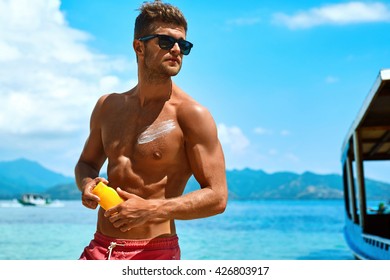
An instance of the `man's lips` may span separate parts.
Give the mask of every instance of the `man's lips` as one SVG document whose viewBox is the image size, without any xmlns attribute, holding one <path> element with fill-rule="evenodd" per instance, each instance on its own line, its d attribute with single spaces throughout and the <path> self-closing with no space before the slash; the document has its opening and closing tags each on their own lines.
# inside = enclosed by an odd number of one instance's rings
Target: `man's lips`
<svg viewBox="0 0 390 280">
<path fill-rule="evenodd" d="M 166 60 L 170 62 L 175 62 L 179 64 L 180 64 L 180 60 L 177 58 L 172 57 Z"/>
</svg>

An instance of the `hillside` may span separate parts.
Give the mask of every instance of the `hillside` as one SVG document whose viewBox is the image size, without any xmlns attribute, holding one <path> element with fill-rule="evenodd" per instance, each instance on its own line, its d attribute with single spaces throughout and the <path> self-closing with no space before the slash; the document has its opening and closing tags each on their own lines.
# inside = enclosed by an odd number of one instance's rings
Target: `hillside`
<svg viewBox="0 0 390 280">
<path fill-rule="evenodd" d="M 341 175 L 335 174 L 321 175 L 310 172 L 300 174 L 289 172 L 285 172 L 267 173 L 261 170 L 243 169 L 245 170 L 231 170 L 227 171 L 227 179 L 230 199 L 248 200 L 251 199 L 342 199 L 343 195 L 342 182 Z M 24 159 L 7 162 L 0 162 L 0 199 L 10 199 L 18 197 L 21 193 L 32 192 L 49 194 L 54 199 L 59 199 L 63 200 L 72 199 L 80 199 L 80 193 L 75 184 L 74 178 L 65 176 L 51 171 L 45 168 L 38 163 Z M 377 200 L 389 200 L 390 184 L 367 179 L 366 182 L 368 199 Z M 199 188 L 198 184 L 192 176 L 187 185 L 185 192 L 187 193 Z"/>
<path fill-rule="evenodd" d="M 278 172 L 269 174 L 259 170 L 243 169 L 245 170 L 237 170 L 227 171 L 227 177 L 229 193 L 229 198 L 242 200 L 251 199 L 342 199 L 343 195 L 342 176 L 335 174 L 321 175 L 310 172 L 300 174 L 289 172 Z M 389 200 L 390 184 L 376 181 L 370 179 L 366 179 L 367 195 L 367 199 L 372 200 Z M 187 185 L 186 192 L 192 191 L 198 188 L 198 185 L 192 177 Z"/>
<path fill-rule="evenodd" d="M 49 170 L 36 162 L 25 159 L 17 159 L 19 160 L 4 162 L 0 162 L 0 199 L 6 199 L 13 198 L 20 195 L 21 193 L 32 192 L 43 193 L 49 188 L 56 184 L 66 184 L 74 181 L 74 179 Z"/>
</svg>

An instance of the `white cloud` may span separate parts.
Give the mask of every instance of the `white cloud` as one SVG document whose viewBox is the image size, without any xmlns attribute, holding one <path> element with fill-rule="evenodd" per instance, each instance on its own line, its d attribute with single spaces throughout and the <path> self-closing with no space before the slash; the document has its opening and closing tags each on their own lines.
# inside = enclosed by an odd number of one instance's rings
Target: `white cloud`
<svg viewBox="0 0 390 280">
<path fill-rule="evenodd" d="M 271 149 L 268 151 L 268 155 L 273 156 L 275 156 L 279 154 L 279 151 L 276 149 Z"/>
<path fill-rule="evenodd" d="M 0 62 L 9 61 L 11 61 L 17 59 L 21 56 L 21 54 L 19 50 L 11 46 L 5 42 L 0 41 Z"/>
<path fill-rule="evenodd" d="M 257 127 L 254 129 L 254 133 L 260 135 L 269 135 L 273 134 L 273 131 L 270 130 L 262 127 Z"/>
<path fill-rule="evenodd" d="M 300 162 L 300 158 L 296 155 L 292 153 L 287 153 L 284 155 L 285 159 L 286 159 L 291 162 L 295 163 L 299 163 Z"/>
<path fill-rule="evenodd" d="M 107 92 L 112 92 L 119 85 L 120 81 L 118 77 L 110 75 L 106 76 L 105 76 L 100 79 L 99 84 L 101 89 Z"/>
<path fill-rule="evenodd" d="M 250 144 L 250 142 L 248 139 L 243 133 L 240 128 L 235 126 L 229 127 L 224 124 L 219 124 L 218 127 L 218 135 L 221 143 L 224 147 L 224 149 L 228 148 L 230 150 L 235 153 L 243 153 Z"/>
<path fill-rule="evenodd" d="M 285 130 L 280 131 L 280 135 L 283 136 L 288 136 L 292 133 L 288 130 L 284 129 Z"/>
<path fill-rule="evenodd" d="M 227 22 L 229 25 L 244 26 L 250 26 L 258 24 L 262 21 L 261 20 L 259 17 L 241 17 L 243 18 L 238 18 L 232 19 Z"/>
<path fill-rule="evenodd" d="M 24 151 L 39 150 L 45 151 L 50 147 L 64 153 L 66 149 L 75 149 L 71 146 L 71 141 L 64 141 L 64 137 L 79 137 L 80 132 L 88 129 L 88 120 L 92 109 L 98 97 L 108 92 L 128 89 L 128 83 L 119 78 L 120 74 L 130 69 L 130 62 L 121 58 L 114 58 L 91 51 L 87 44 L 92 36 L 84 32 L 70 27 L 60 9 L 60 0 L 0 0 L 0 108 L 0 131 L 2 138 L 0 145 L 0 151 L 10 150 L 23 147 Z"/>
<path fill-rule="evenodd" d="M 302 169 L 302 161 L 294 152 L 284 149 L 280 149 L 275 146 L 278 140 L 283 141 L 282 137 L 285 137 L 291 135 L 290 131 L 285 129 L 276 131 L 272 134 L 272 137 L 264 137 L 262 141 L 250 141 L 240 128 L 236 126 L 228 126 L 222 123 L 218 125 L 218 135 L 224 150 L 227 169 L 240 169 L 250 167 L 248 168 L 261 169 L 271 171 L 276 171 L 285 170 L 296 171 Z M 266 129 L 258 127 L 253 131 L 263 135 L 271 132 Z"/>
<path fill-rule="evenodd" d="M 274 131 L 261 127 L 256 127 L 253 131 L 255 134 L 260 135 L 274 135 Z M 292 133 L 288 130 L 286 129 L 282 129 L 278 134 L 281 136 L 288 136 Z"/>
<path fill-rule="evenodd" d="M 290 15 L 283 13 L 278 13 L 274 14 L 274 22 L 285 25 L 291 29 L 295 29 L 310 28 L 315 26 L 332 24 L 333 25 L 341 25 L 372 22 L 390 22 L 390 11 L 389 7 L 382 3 L 378 2 L 367 3 L 363 2 L 349 2 L 347 3 L 326 5 L 318 8 L 313 8 L 307 11 L 303 11 Z"/>
<path fill-rule="evenodd" d="M 327 76 L 325 79 L 325 83 L 329 84 L 333 84 L 338 82 L 340 80 L 336 77 L 332 76 Z"/>
</svg>

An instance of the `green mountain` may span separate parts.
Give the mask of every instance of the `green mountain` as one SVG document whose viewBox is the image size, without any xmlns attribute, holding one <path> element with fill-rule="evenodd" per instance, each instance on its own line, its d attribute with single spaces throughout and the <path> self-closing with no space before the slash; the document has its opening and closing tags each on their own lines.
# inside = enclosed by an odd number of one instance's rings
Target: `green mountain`
<svg viewBox="0 0 390 280">
<path fill-rule="evenodd" d="M 270 174 L 260 170 L 243 169 L 245 170 L 237 170 L 227 171 L 227 177 L 229 196 L 232 199 L 248 200 L 249 199 L 343 199 L 343 188 L 341 175 L 335 174 L 321 175 L 310 172 L 306 172 L 302 174 L 298 174 L 290 172 L 278 172 Z M 383 200 L 388 201 L 390 190 L 390 184 L 368 179 L 365 180 L 366 186 L 367 198 L 370 200 Z M 186 188 L 186 192 L 190 192 L 199 188 L 197 183 L 194 178 L 190 178 Z"/>
<path fill-rule="evenodd" d="M 230 199 L 248 200 L 251 199 L 343 199 L 342 177 L 337 174 L 320 175 L 311 172 L 307 172 L 300 174 L 289 172 L 285 172 L 267 173 L 261 170 L 243 169 L 245 170 L 231 170 L 227 171 L 227 179 Z M 81 195 L 75 184 L 74 178 L 64 176 L 49 170 L 43 167 L 38 163 L 24 159 L 5 162 L 0 162 L 0 199 L 9 199 L 17 197 L 23 193 L 32 192 L 49 194 L 54 199 L 59 199 L 63 200 L 72 199 L 80 199 Z M 389 200 L 390 184 L 373 180 L 366 179 L 367 193 L 367 198 L 373 200 Z M 195 179 L 191 177 L 184 192 L 188 193 L 199 188 Z"/>
<path fill-rule="evenodd" d="M 76 200 L 81 199 L 81 193 L 74 182 L 72 182 L 72 183 L 56 185 L 50 188 L 45 191 L 45 194 L 48 194 L 52 199 L 65 200 Z"/>
<path fill-rule="evenodd" d="M 43 193 L 49 188 L 56 184 L 66 184 L 74 181 L 74 179 L 52 171 L 45 168 L 43 166 L 36 162 L 25 159 L 19 159 L 14 161 L 0 162 L 0 199 L 7 199 L 16 197 L 23 193 L 32 192 Z"/>
</svg>

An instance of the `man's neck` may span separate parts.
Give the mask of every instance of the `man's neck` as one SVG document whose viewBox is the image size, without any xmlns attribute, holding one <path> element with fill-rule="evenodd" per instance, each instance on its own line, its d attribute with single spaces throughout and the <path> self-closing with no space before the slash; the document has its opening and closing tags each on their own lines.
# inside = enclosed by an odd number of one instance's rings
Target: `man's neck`
<svg viewBox="0 0 390 280">
<path fill-rule="evenodd" d="M 137 86 L 137 94 L 140 102 L 140 106 L 143 107 L 151 103 L 156 102 L 165 101 L 169 99 L 171 95 L 173 86 L 171 78 L 164 81 L 159 81 L 158 83 L 154 82 L 147 82 L 143 80 L 140 80 Z"/>
</svg>

